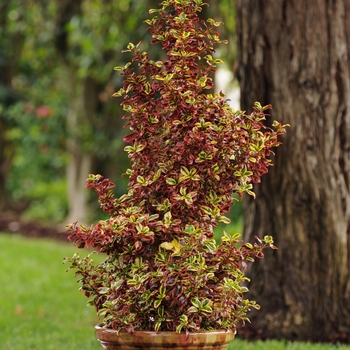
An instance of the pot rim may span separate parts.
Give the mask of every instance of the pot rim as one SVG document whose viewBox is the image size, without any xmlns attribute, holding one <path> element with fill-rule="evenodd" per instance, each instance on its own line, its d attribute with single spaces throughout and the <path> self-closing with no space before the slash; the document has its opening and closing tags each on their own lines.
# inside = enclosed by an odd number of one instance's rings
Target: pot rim
<svg viewBox="0 0 350 350">
<path fill-rule="evenodd" d="M 153 335 L 162 334 L 162 336 L 166 336 L 169 335 L 174 336 L 175 334 L 182 335 L 182 336 L 186 334 L 188 336 L 197 336 L 209 334 L 230 334 L 236 335 L 236 330 L 227 329 L 227 330 L 223 329 L 219 329 L 217 330 L 205 331 L 195 332 L 193 331 L 177 333 L 174 331 L 155 331 L 141 330 L 137 330 L 132 333 L 130 333 L 123 331 L 118 332 L 118 334 L 125 335 L 142 334 L 146 334 Z M 109 328 L 107 328 L 104 324 L 100 323 L 102 324 L 97 324 L 95 327 L 95 331 L 98 332 L 116 333 L 116 330 Z"/>
</svg>

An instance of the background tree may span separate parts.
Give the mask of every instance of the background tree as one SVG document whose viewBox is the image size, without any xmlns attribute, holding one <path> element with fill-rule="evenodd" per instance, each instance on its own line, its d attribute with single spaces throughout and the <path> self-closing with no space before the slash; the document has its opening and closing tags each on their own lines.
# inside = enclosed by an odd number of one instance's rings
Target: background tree
<svg viewBox="0 0 350 350">
<path fill-rule="evenodd" d="M 210 5 L 207 9 L 209 15 L 216 18 L 221 20 L 225 24 L 217 28 L 223 38 L 227 39 L 229 44 L 221 46 L 218 50 L 219 50 L 218 54 L 224 58 L 224 62 L 228 70 L 232 71 L 236 71 L 237 57 L 236 26 L 235 3 L 236 0 L 223 0 L 219 1 L 208 1 L 209 5 Z"/>
<path fill-rule="evenodd" d="M 11 125 L 8 115 L 8 109 L 20 99 L 20 95 L 13 90 L 13 78 L 17 72 L 17 65 L 23 42 L 23 34 L 19 26 L 23 23 L 23 18 L 19 13 L 13 12 L 13 7 L 18 5 L 16 1 L 7 0 L 0 4 L 0 92 L 0 212 L 6 209 L 10 206 L 9 196 L 5 184 L 5 180 L 10 169 L 14 154 L 14 146 L 9 139 L 7 133 Z"/>
<path fill-rule="evenodd" d="M 267 0 L 237 0 L 237 22 L 239 57 L 239 74 L 242 109 L 248 109 L 256 99 L 264 104 L 273 103 L 272 116 L 292 125 L 276 155 L 275 166 L 256 189 L 257 200 L 247 199 L 245 211 L 245 240 L 257 235 L 271 234 L 276 240 L 278 251 L 267 255 L 262 264 L 258 263 L 253 266 L 250 276 L 259 275 L 250 286 L 252 296 L 261 304 L 263 312 L 251 315 L 252 323 L 258 325 L 268 337 L 319 340 L 338 339 L 350 334 L 350 156 L 350 28 L 348 21 L 350 14 L 350 4 L 348 0 L 283 1 Z"/>
<path fill-rule="evenodd" d="M 113 74 L 114 63 L 129 58 L 120 53 L 131 42 L 144 41 L 143 48 L 147 50 L 147 24 L 142 22 L 147 16 L 147 8 L 158 8 L 159 0 L 140 1 L 136 0 L 64 0 L 28 0 L 24 2 L 17 0 L 7 0 L 1 3 L 0 26 L 0 64 L 4 73 L 0 77 L 0 214 L 10 208 L 21 214 L 23 218 L 47 221 L 51 224 L 71 221 L 70 217 L 88 220 L 93 211 L 86 196 L 85 180 L 88 173 L 101 173 L 116 181 L 119 194 L 124 193 L 125 179 L 120 179 L 121 169 L 126 169 L 128 160 L 123 151 L 123 122 L 121 118 L 123 112 L 111 94 L 118 89 L 121 82 L 117 74 Z M 203 16 L 221 18 L 225 23 L 225 37 L 232 37 L 234 31 L 233 0 L 224 0 L 219 2 L 209 1 L 211 7 L 206 7 Z M 218 56 L 234 57 L 234 45 L 230 38 L 230 45 L 222 46 Z M 120 161 L 120 168 L 115 160 L 116 156 Z M 230 57 L 229 66 L 233 65 Z"/>
<path fill-rule="evenodd" d="M 8 133 L 2 132 L 1 142 L 11 142 L 14 162 L 0 181 L 0 187 L 7 188 L 13 201 L 22 203 L 21 208 L 28 206 L 27 214 L 32 218 L 66 221 L 64 217 L 71 215 L 84 220 L 89 211 L 85 188 L 85 178 L 91 172 L 99 172 L 112 177 L 120 177 L 118 169 L 111 169 L 109 160 L 120 156 L 120 161 L 125 162 L 122 142 L 121 109 L 111 97 L 120 82 L 112 72 L 117 58 L 134 35 L 141 39 L 145 34 L 145 26 L 140 25 L 139 19 L 144 12 L 146 3 L 132 0 L 114 1 L 91 0 L 73 1 L 51 1 L 29 0 L 23 4 L 15 0 L 8 0 L 3 7 L 1 29 L 3 33 L 1 44 L 7 60 L 2 60 L 17 69 L 6 69 L 6 81 L 13 85 L 13 90 L 21 93 L 25 102 L 14 105 L 7 114 Z M 22 50 L 19 54 L 14 43 L 22 43 Z M 13 39 L 18 31 L 21 35 L 21 41 Z M 68 188 L 69 200 L 67 204 L 66 183 Z M 10 21 L 12 33 L 7 29 Z"/>
<path fill-rule="evenodd" d="M 80 1 L 56 1 L 57 7 L 55 45 L 56 50 L 59 54 L 60 73 L 65 77 L 62 85 L 70 97 L 67 114 L 67 149 L 70 155 L 67 167 L 67 176 L 69 203 L 69 212 L 67 222 L 73 218 L 85 221 L 87 217 L 88 210 L 85 186 L 87 174 L 95 171 L 96 167 L 94 163 L 103 161 L 108 164 L 108 160 L 115 156 L 116 150 L 116 140 L 120 140 L 121 120 L 118 116 L 118 109 L 110 98 L 119 81 L 113 81 L 113 68 L 116 56 L 131 39 L 131 33 L 138 34 L 142 37 L 138 23 L 138 13 L 144 9 L 142 2 L 127 0 L 117 2 L 112 0 L 82 0 Z M 134 13 L 128 17 L 127 13 Z"/>
</svg>

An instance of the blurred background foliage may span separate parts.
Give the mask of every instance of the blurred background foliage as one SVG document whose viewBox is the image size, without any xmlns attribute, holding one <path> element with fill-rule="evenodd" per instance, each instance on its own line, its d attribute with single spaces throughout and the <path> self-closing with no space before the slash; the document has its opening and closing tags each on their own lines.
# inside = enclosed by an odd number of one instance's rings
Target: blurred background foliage
<svg viewBox="0 0 350 350">
<path fill-rule="evenodd" d="M 77 220 L 88 222 L 99 215 L 94 194 L 85 190 L 85 179 L 89 173 L 99 173 L 108 177 L 116 183 L 116 194 L 121 195 L 125 190 L 128 179 L 120 176 L 128 166 L 128 159 L 123 151 L 124 145 L 122 139 L 124 133 L 120 101 L 110 97 L 122 84 L 121 78 L 113 71 L 113 66 L 125 64 L 130 57 L 120 54 L 129 42 L 143 42 L 143 48 L 155 55 L 161 55 L 157 46 L 148 47 L 149 38 L 144 20 L 149 18 L 148 9 L 158 7 L 160 0 L 25 0 L 2 0 L 0 10 L 0 215 L 4 217 L 13 216 L 28 220 L 37 220 L 43 223 L 58 224 Z M 226 63 L 228 70 L 234 70 L 236 54 L 234 0 L 208 1 L 210 5 L 203 13 L 203 18 L 212 17 L 225 23 L 220 29 L 223 37 L 229 40 L 229 45 L 220 47 L 218 54 Z M 231 215 L 236 223 L 241 221 L 241 205 L 237 205 Z"/>
</svg>

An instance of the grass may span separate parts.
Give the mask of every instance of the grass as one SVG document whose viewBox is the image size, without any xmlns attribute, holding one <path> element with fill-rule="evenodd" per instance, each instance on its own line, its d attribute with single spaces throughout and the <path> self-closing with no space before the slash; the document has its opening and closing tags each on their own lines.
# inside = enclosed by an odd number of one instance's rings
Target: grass
<svg viewBox="0 0 350 350">
<path fill-rule="evenodd" d="M 0 266 L 1 270 L 0 279 L 0 334 L 1 343 L 0 348 L 10 350 L 44 350 L 63 349 L 67 350 L 94 349 L 101 349 L 94 337 L 93 327 L 97 320 L 93 309 L 86 307 L 86 299 L 78 291 L 79 287 L 73 277 L 73 272 L 65 273 L 66 266 L 62 264 L 63 256 L 72 256 L 77 249 L 69 245 L 51 241 L 27 239 L 16 235 L 0 234 L 0 241 L 1 250 L 0 259 Z"/>
<path fill-rule="evenodd" d="M 334 350 L 339 349 L 341 350 L 350 349 L 350 346 L 342 345 L 321 344 L 317 344 L 300 342 L 276 341 L 265 341 L 249 342 L 237 339 L 232 342 L 228 350 Z"/>
<path fill-rule="evenodd" d="M 62 264 L 63 257 L 73 255 L 77 250 L 74 246 L 53 241 L 29 239 L 13 234 L 0 234 L 0 245 L 1 249 L 0 258 L 0 348 L 8 350 L 51 350 L 55 349 L 74 350 L 102 350 L 94 336 L 93 327 L 98 321 L 92 308 L 86 307 L 86 298 L 79 294 L 77 285 L 72 272 L 66 273 L 66 266 Z M 313 350 L 350 349 L 350 346 L 341 346 L 324 344 L 297 343 L 272 341 L 266 342 L 249 342 L 236 339 L 228 349 L 233 350 Z"/>
</svg>

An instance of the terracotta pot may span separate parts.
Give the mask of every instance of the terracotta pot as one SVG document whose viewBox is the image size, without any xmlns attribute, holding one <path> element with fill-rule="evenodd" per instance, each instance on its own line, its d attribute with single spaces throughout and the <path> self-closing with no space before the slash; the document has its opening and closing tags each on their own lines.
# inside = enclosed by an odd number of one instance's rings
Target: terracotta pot
<svg viewBox="0 0 350 350">
<path fill-rule="evenodd" d="M 193 333 L 187 333 L 165 332 L 137 331 L 132 334 L 121 332 L 118 335 L 115 330 L 104 328 L 98 325 L 95 328 L 96 337 L 99 341 L 105 350 L 114 350 L 118 349 L 127 350 L 161 350 L 165 349 L 180 350 L 193 350 L 197 349 L 210 350 L 214 349 L 221 350 L 226 350 L 230 342 L 234 339 L 235 333 L 231 331 L 220 330 L 216 331 Z"/>
</svg>

